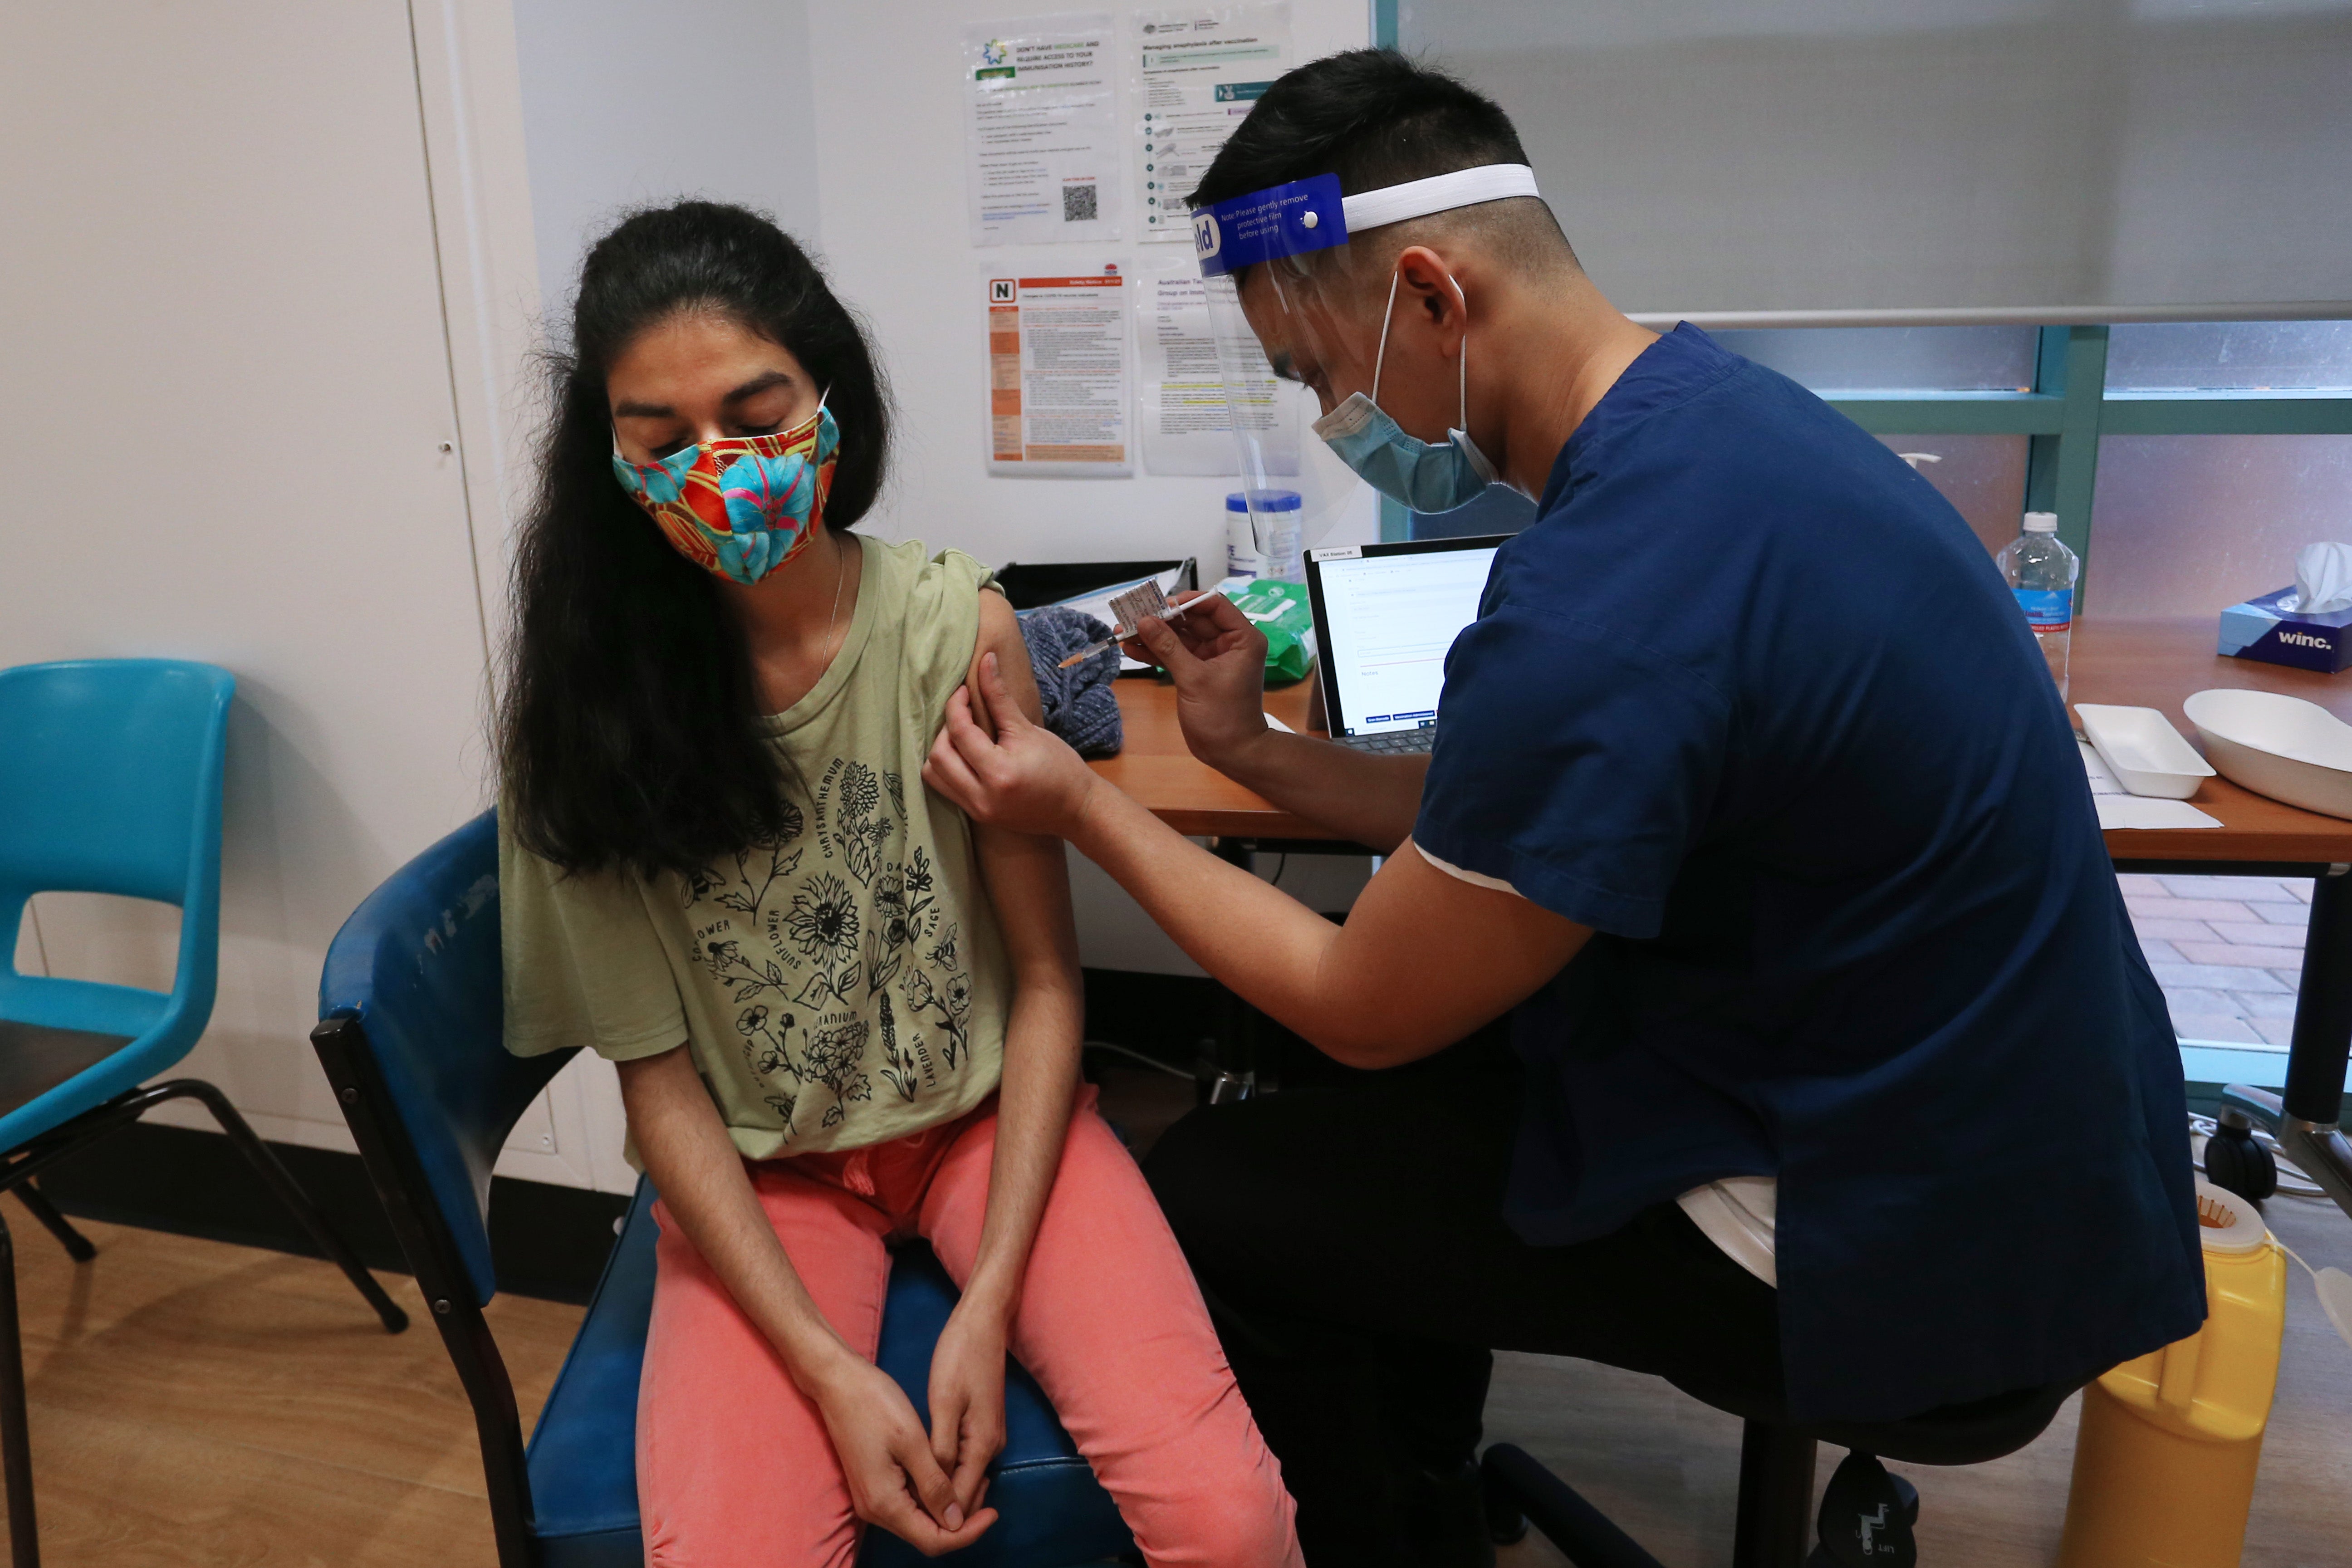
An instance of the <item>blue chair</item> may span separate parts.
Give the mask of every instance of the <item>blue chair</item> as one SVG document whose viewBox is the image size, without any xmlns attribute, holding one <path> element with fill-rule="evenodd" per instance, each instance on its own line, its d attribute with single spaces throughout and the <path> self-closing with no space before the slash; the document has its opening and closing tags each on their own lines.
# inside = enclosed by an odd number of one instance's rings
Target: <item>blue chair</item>
<svg viewBox="0 0 2352 1568">
<path fill-rule="evenodd" d="M 265 1181 L 293 1211 L 320 1249 L 341 1267 L 393 1332 L 407 1321 L 216 1088 L 194 1079 L 140 1087 L 185 1057 L 205 1027 L 215 994 L 226 726 L 235 679 L 208 665 L 156 659 L 53 663 L 0 670 L 0 1189 L 11 1189 L 79 1262 L 95 1249 L 40 1194 L 34 1178 L 106 1132 L 170 1099 L 199 1099 Z M 20 973 L 13 963 L 26 900 L 41 891 L 93 891 L 174 903 L 182 910 L 180 946 L 172 992 Z M 14 1563 L 22 1568 L 38 1562 L 11 1240 L 0 1223 L 0 1434 Z"/>
<path fill-rule="evenodd" d="M 496 823 L 487 813 L 424 852 L 370 896 L 334 939 L 324 973 L 315 1046 L 474 1409 L 501 1568 L 635 1568 L 644 1561 L 634 1467 L 636 1397 L 655 1280 L 653 1192 L 642 1182 L 527 1447 L 509 1376 L 482 1313 L 498 1285 L 486 1223 L 490 1172 L 508 1131 L 572 1052 L 519 1058 L 503 1050 Z M 941 1561 L 984 1568 L 1060 1568 L 1135 1558 L 1131 1537 L 1033 1380 L 1008 1367 L 1007 1437 L 988 1495 L 1001 1520 L 977 1544 Z M 889 1280 L 878 1360 L 924 1411 L 929 1357 L 957 1294 L 927 1247 L 899 1250 Z M 925 1560 L 894 1536 L 869 1530 L 859 1560 L 869 1568 L 903 1568 Z"/>
</svg>

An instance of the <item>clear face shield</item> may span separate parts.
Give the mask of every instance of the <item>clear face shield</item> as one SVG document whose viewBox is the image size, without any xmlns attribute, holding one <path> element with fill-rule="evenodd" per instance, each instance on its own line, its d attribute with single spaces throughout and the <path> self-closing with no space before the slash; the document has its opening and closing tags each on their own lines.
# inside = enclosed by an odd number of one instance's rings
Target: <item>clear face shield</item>
<svg viewBox="0 0 2352 1568">
<path fill-rule="evenodd" d="M 1384 247 L 1360 253 L 1351 235 L 1461 206 L 1538 194 L 1531 169 L 1514 163 L 1473 168 L 1343 198 L 1337 175 L 1319 175 L 1193 210 L 1194 236 L 1252 540 L 1263 559 L 1260 574 L 1297 578 L 1303 553 L 1363 498 L 1367 484 L 1414 510 L 1437 513 L 1467 503 L 1497 477 L 1467 434 L 1468 362 L 1478 325 L 1473 321 L 1454 370 L 1460 412 L 1446 441 L 1427 443 L 1402 432 L 1380 406 L 1396 279 Z M 1238 515 L 1232 519 L 1237 557 L 1244 539 Z"/>
<path fill-rule="evenodd" d="M 1193 211 L 1194 237 L 1225 399 L 1224 421 L 1232 435 L 1241 510 L 1227 500 L 1231 566 L 1265 576 L 1300 580 L 1304 551 L 1320 541 L 1349 510 L 1365 505 L 1363 483 L 1313 432 L 1323 411 L 1310 382 L 1339 336 L 1325 300 L 1348 301 L 1342 281 L 1348 266 L 1347 232 L 1337 176 L 1324 175 Z"/>
</svg>

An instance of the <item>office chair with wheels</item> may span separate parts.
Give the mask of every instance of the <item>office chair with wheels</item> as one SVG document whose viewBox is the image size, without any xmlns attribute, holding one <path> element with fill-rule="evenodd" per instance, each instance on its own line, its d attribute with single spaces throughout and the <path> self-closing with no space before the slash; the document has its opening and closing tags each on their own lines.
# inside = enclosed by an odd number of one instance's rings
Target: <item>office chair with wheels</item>
<svg viewBox="0 0 2352 1568">
<path fill-rule="evenodd" d="M 217 1088 L 194 1079 L 146 1082 L 184 1058 L 205 1028 L 215 994 L 226 726 L 235 682 L 227 672 L 204 664 L 144 659 L 58 663 L 0 669 L 0 1190 L 12 1190 L 78 1262 L 94 1258 L 96 1249 L 40 1193 L 35 1178 L 107 1132 L 171 1099 L 198 1099 L 322 1252 L 343 1269 L 391 1332 L 406 1327 L 406 1319 Z M 37 892 L 100 892 L 176 904 L 181 910 L 180 942 L 171 992 L 19 973 L 14 963 L 26 901 Z M 15 1568 L 34 1568 L 38 1555 L 11 1238 L 0 1222 L 0 1447 Z"/>
<path fill-rule="evenodd" d="M 512 1386 L 482 1310 L 497 1289 L 486 1221 L 491 1169 L 511 1126 L 573 1052 L 520 1058 L 504 1050 L 495 816 L 486 813 L 424 852 L 379 888 L 348 921 L 330 949 L 313 1043 L 474 1408 L 500 1568 L 634 1568 L 644 1562 L 634 1466 L 636 1397 L 653 1296 L 656 1234 L 650 1184 L 641 1182 L 571 1351 L 526 1446 Z M 973 1547 L 940 1561 L 982 1568 L 1066 1568 L 1133 1558 L 1133 1540 L 1037 1387 L 1017 1365 L 1007 1366 L 1007 1441 L 992 1469 L 988 1500 L 1001 1519 Z M 930 1355 L 957 1293 L 928 1248 L 912 1246 L 894 1256 L 877 1359 L 924 1413 Z M 868 1531 L 858 1560 L 864 1568 L 908 1568 L 925 1559 L 884 1531 Z"/>
<path fill-rule="evenodd" d="M 1881 1458 L 1935 1466 L 1973 1465 L 2003 1457 L 2038 1437 L 2080 1384 L 2069 1382 L 1941 1408 L 1899 1422 L 1794 1425 L 1748 1418 L 1744 1428 L 1733 1558 L 1738 1568 L 1913 1568 L 1917 1496 L 1908 1483 L 1885 1470 Z M 1496 1444 L 1486 1450 L 1481 1462 L 1490 1530 L 1497 1541 L 1516 1540 L 1530 1521 L 1580 1568 L 1661 1568 L 1659 1562 L 1565 1483 L 1515 1445 Z M 1816 1446 L 1824 1441 L 1851 1450 L 1825 1492 L 1817 1521 L 1811 1518 Z M 1736 1412 L 1740 1402 L 1698 1394 L 1706 1403 Z"/>
</svg>

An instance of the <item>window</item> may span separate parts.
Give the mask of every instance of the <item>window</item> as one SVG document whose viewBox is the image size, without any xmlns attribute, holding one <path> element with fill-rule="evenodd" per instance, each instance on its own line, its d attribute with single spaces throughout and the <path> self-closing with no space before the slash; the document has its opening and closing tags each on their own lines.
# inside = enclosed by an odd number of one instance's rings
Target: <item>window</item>
<svg viewBox="0 0 2352 1568">
<path fill-rule="evenodd" d="M 2084 614 L 2115 616 L 2213 616 L 2229 604 L 2288 584 L 2296 552 L 2314 542 L 2352 539 L 2352 434 L 2103 434 L 2097 482 L 2089 551 L 2099 565 L 2085 570 Z M 2289 418 L 2352 386 L 2352 321 L 2119 324 L 2110 336 L 2106 395 L 2143 418 L 2204 394 L 2236 399 L 2252 424 L 2268 413 Z"/>
<path fill-rule="evenodd" d="M 2110 392 L 2146 393 L 2208 391 L 2340 392 L 2352 388 L 2352 322 L 2340 321 L 2126 324 L 2112 330 L 2105 386 Z"/>
<path fill-rule="evenodd" d="M 1827 397 L 1845 394 L 1929 394 L 1942 392 L 2032 392 L 2035 374 L 2036 331 L 2031 326 L 1910 328 L 1834 328 L 1727 331 L 1712 333 L 1725 348 L 1773 368 Z"/>
</svg>

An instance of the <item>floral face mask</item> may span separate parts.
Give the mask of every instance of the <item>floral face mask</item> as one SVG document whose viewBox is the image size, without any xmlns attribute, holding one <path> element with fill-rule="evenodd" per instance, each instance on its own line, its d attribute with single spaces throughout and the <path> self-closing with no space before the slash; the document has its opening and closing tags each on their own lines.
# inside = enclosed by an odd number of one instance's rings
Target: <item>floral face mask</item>
<svg viewBox="0 0 2352 1568">
<path fill-rule="evenodd" d="M 818 412 L 791 431 L 698 443 L 649 464 L 632 463 L 615 447 L 611 462 L 621 485 L 654 520 L 674 549 L 707 570 L 746 586 L 757 583 L 802 550 L 820 530 L 838 445 L 837 425 L 821 401 Z"/>
</svg>

